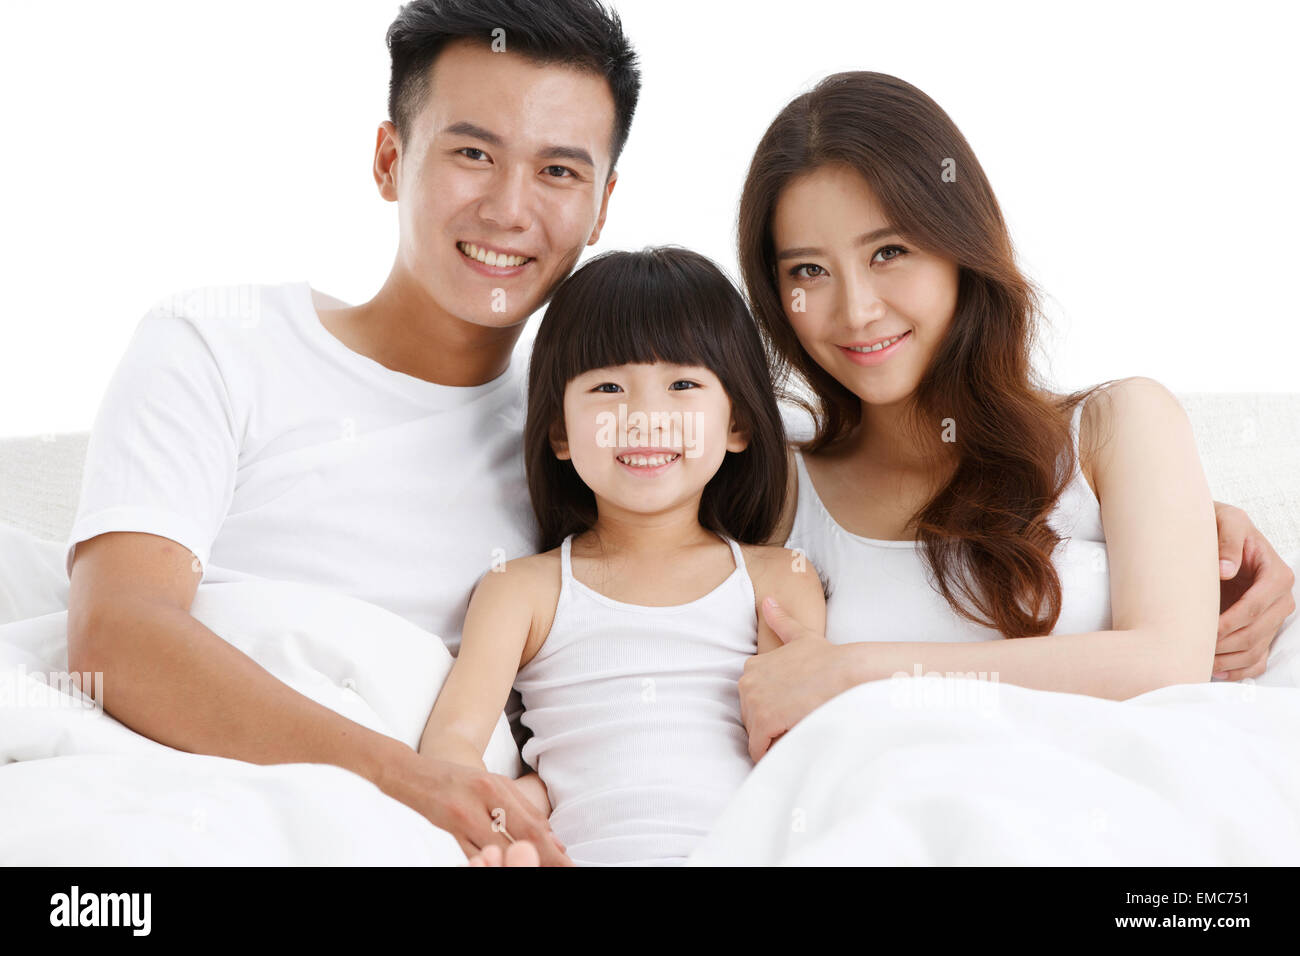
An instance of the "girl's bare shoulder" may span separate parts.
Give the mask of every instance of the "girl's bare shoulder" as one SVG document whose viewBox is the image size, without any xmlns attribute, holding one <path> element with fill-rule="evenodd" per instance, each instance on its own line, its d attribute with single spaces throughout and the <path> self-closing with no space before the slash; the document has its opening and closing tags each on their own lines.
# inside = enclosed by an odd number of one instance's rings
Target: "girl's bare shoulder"
<svg viewBox="0 0 1300 956">
<path fill-rule="evenodd" d="M 530 611 L 529 635 L 526 639 L 520 666 L 532 659 L 548 635 L 554 618 L 561 587 L 561 557 L 559 547 L 550 551 L 509 560 L 485 573 L 479 584 L 481 589 L 486 581 L 489 590 L 488 599 L 499 599 L 525 605 Z"/>
<path fill-rule="evenodd" d="M 800 551 L 778 545 L 767 544 L 741 545 L 747 569 L 756 588 L 783 589 L 792 581 L 801 581 L 806 577 L 817 578 L 817 572 L 808 558 Z"/>
<path fill-rule="evenodd" d="M 512 559 L 491 568 L 484 577 L 497 577 L 499 587 L 518 589 L 527 595 L 544 597 L 552 592 L 558 593 L 561 573 L 561 553 L 558 547 L 549 551 Z"/>
</svg>

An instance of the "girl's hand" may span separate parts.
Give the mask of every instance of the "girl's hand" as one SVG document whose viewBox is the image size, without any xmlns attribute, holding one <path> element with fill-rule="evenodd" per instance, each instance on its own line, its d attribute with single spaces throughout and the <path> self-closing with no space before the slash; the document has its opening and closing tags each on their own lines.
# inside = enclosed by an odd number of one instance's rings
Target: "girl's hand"
<svg viewBox="0 0 1300 956">
<path fill-rule="evenodd" d="M 842 661 L 842 648 L 827 641 L 824 634 L 800 624 L 769 597 L 762 604 L 763 615 L 785 646 L 748 658 L 739 682 L 741 716 L 749 735 L 750 758 L 757 762 L 777 739 L 813 710 L 854 685 Z"/>
</svg>

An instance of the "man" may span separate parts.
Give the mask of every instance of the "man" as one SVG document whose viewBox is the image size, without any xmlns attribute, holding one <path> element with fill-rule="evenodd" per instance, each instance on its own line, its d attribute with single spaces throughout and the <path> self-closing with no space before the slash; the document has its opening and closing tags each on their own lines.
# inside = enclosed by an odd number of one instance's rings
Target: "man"
<svg viewBox="0 0 1300 956">
<path fill-rule="evenodd" d="M 397 612 L 456 647 L 472 585 L 492 564 L 536 550 L 521 455 L 522 383 L 509 358 L 524 324 L 600 235 L 639 92 L 639 72 L 618 20 L 591 0 L 417 0 L 403 8 L 387 34 L 393 59 L 388 121 L 379 126 L 373 172 L 382 197 L 399 204 L 399 245 L 389 278 L 371 300 L 353 308 L 315 296 L 305 284 L 200 292 L 169 301 L 142 320 L 105 396 L 93 433 L 78 516 L 70 540 L 69 670 L 105 673 L 104 709 L 138 732 L 178 749 L 259 763 L 324 762 L 351 769 L 455 836 L 467 854 L 506 843 L 491 827 L 494 808 L 506 810 L 512 836 L 535 843 L 545 864 L 566 862 L 542 819 L 507 778 L 423 758 L 402 743 L 360 726 L 292 690 L 189 615 L 198 582 L 264 577 L 332 587 Z M 1256 587 L 1223 616 L 1235 634 L 1265 648 L 1280 624 L 1285 569 L 1239 510 L 1219 510 L 1224 556 L 1247 561 L 1235 586 L 1252 579 Z"/>
<path fill-rule="evenodd" d="M 104 399 L 91 439 L 81 504 L 70 540 L 69 658 L 74 667 L 105 672 L 105 709 L 136 731 L 179 749 L 265 763 L 326 762 L 352 769 L 453 834 L 467 852 L 505 838 L 491 829 L 493 808 L 505 808 L 512 837 L 532 837 L 546 863 L 564 860 L 541 817 L 506 778 L 422 758 L 403 744 L 362 727 L 288 688 L 188 614 L 199 582 L 263 577 L 325 585 L 389 608 L 444 639 L 454 654 L 468 597 L 477 578 L 495 563 L 536 550 L 521 455 L 522 377 L 509 361 L 524 324 L 600 235 L 639 91 L 639 70 L 618 20 L 592 1 L 433 0 L 406 5 L 388 31 L 392 63 L 390 119 L 379 127 L 373 171 L 381 196 L 399 205 L 399 248 L 389 277 L 371 301 L 357 307 L 320 310 L 306 285 L 202 291 L 174 298 L 142 320 Z"/>
</svg>

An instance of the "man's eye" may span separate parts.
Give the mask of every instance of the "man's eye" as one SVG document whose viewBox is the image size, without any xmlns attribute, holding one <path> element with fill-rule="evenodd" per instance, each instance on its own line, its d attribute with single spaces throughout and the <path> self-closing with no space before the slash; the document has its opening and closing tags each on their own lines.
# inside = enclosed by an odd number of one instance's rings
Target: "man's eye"
<svg viewBox="0 0 1300 956">
<path fill-rule="evenodd" d="M 480 149 L 472 147 L 467 147 L 456 150 L 457 152 L 472 160 L 476 160 L 486 158 L 486 154 Z M 468 155 L 472 153 L 479 155 Z"/>
<path fill-rule="evenodd" d="M 883 247 L 876 252 L 876 257 L 880 257 L 884 253 L 888 252 L 892 250 L 896 252 L 896 255 L 888 256 L 881 259 L 878 261 L 886 262 L 891 261 L 907 254 L 907 250 L 900 246 L 896 245 L 891 245 Z"/>
<path fill-rule="evenodd" d="M 790 272 L 791 276 L 797 278 L 816 278 L 825 274 L 825 270 L 820 266 L 813 264 L 804 264 L 795 267 Z M 804 272 L 804 270 L 817 270 L 816 274 L 809 274 Z"/>
<path fill-rule="evenodd" d="M 613 383 L 603 383 L 596 386 L 591 391 L 602 391 L 608 389 L 621 390 L 617 384 Z"/>
<path fill-rule="evenodd" d="M 686 390 L 689 388 L 697 388 L 699 384 L 689 380 L 679 380 L 674 382 L 670 386 L 670 390 Z M 686 388 L 677 388 L 678 385 L 686 386 Z"/>
<path fill-rule="evenodd" d="M 552 165 L 544 168 L 547 172 L 552 174 L 552 178 L 565 178 L 567 177 L 576 178 L 576 174 L 569 168 L 557 165 Z M 554 171 L 560 171 L 556 175 Z"/>
</svg>

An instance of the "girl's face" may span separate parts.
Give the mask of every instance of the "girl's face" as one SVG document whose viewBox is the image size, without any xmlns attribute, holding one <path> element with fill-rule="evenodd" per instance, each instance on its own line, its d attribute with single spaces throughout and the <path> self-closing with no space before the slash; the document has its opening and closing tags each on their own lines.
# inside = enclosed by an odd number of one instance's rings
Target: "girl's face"
<svg viewBox="0 0 1300 956">
<path fill-rule="evenodd" d="M 793 180 L 780 195 L 772 221 L 778 283 L 785 313 L 803 348 L 815 362 L 866 403 L 888 405 L 910 397 L 950 326 L 956 306 L 959 273 L 955 262 L 921 250 L 901 236 L 886 219 L 864 178 L 848 166 L 836 164 L 820 167 Z M 883 348 L 867 351 L 882 342 Z"/>
<path fill-rule="evenodd" d="M 588 371 L 568 382 L 564 396 L 565 434 L 552 436 L 552 446 L 558 458 L 571 460 L 579 476 L 603 504 L 642 514 L 660 513 L 696 500 L 722 463 L 727 451 L 742 452 L 749 437 L 734 426 L 729 398 L 717 376 L 707 368 L 660 363 L 630 364 Z"/>
</svg>

